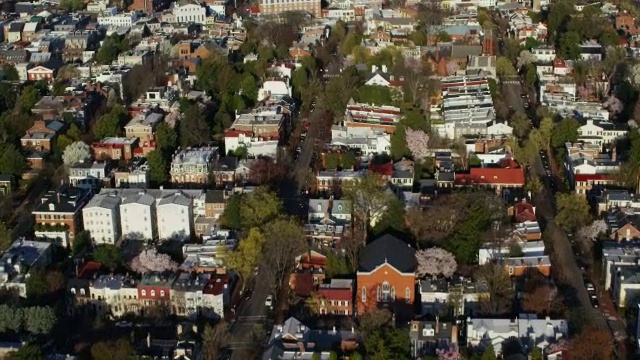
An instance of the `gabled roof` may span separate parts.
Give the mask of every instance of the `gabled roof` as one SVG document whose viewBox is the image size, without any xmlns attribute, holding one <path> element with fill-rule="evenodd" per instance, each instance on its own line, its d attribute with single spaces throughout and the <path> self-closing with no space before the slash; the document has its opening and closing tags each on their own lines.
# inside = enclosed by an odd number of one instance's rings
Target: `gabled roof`
<svg viewBox="0 0 640 360">
<path fill-rule="evenodd" d="M 359 271 L 368 272 L 372 271 L 382 264 L 387 263 L 399 271 L 405 273 L 411 273 L 415 271 L 416 262 L 415 255 L 415 250 L 408 244 L 393 235 L 386 234 L 366 246 L 361 253 L 359 265 Z"/>
</svg>

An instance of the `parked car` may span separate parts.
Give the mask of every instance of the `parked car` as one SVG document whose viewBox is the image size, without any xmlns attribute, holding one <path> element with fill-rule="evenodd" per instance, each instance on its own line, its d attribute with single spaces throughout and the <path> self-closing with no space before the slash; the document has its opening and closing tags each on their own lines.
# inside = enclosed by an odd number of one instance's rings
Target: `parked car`
<svg viewBox="0 0 640 360">
<path fill-rule="evenodd" d="M 273 304 L 273 297 L 274 296 L 270 295 L 266 298 L 265 302 L 265 306 L 269 307 L 271 308 Z"/>
<path fill-rule="evenodd" d="M 246 289 L 244 293 L 244 300 L 246 301 L 250 299 L 252 295 L 252 289 Z"/>
<path fill-rule="evenodd" d="M 594 308 L 599 308 L 599 303 L 597 297 L 595 295 L 591 295 L 590 299 L 591 303 Z"/>
<path fill-rule="evenodd" d="M 593 293 L 595 292 L 595 288 L 593 284 L 589 282 L 585 284 L 586 288 L 589 293 Z"/>
</svg>

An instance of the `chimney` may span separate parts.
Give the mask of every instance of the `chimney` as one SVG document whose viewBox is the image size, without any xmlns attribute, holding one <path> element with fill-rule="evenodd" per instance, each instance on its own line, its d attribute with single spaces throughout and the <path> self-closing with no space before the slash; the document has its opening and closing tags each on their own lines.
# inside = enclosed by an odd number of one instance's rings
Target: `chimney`
<svg viewBox="0 0 640 360">
<path fill-rule="evenodd" d="M 193 333 L 197 334 L 198 332 L 198 328 L 196 324 L 193 324 L 192 329 Z"/>
<path fill-rule="evenodd" d="M 151 335 L 152 334 L 148 333 L 146 339 L 147 348 L 150 348 L 151 344 Z"/>
<path fill-rule="evenodd" d="M 440 325 L 439 322 L 439 316 L 436 316 L 436 323 L 435 330 L 435 334 L 438 334 L 439 332 Z"/>
<path fill-rule="evenodd" d="M 180 336 L 183 332 L 183 326 L 180 324 L 178 324 L 176 330 L 177 335 Z"/>
<path fill-rule="evenodd" d="M 332 328 L 332 333 L 335 334 L 337 333 L 336 328 L 334 325 Z"/>
<path fill-rule="evenodd" d="M 611 153 L 611 160 L 613 161 L 617 161 L 617 148 L 618 147 L 614 146 Z"/>
<path fill-rule="evenodd" d="M 60 191 L 56 192 L 57 202 L 60 203 L 60 192 L 58 192 Z"/>
<path fill-rule="evenodd" d="M 451 328 L 451 344 L 457 344 L 458 342 L 458 328 L 457 324 L 454 323 Z"/>
</svg>

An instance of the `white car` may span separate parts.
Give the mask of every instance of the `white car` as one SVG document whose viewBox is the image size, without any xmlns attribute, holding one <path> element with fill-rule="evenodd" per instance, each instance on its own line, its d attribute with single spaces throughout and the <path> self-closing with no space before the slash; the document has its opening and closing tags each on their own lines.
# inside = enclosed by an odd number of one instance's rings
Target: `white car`
<svg viewBox="0 0 640 360">
<path fill-rule="evenodd" d="M 265 306 L 270 307 L 272 307 L 273 303 L 273 297 L 274 296 L 270 295 L 266 298 L 265 305 Z"/>
</svg>

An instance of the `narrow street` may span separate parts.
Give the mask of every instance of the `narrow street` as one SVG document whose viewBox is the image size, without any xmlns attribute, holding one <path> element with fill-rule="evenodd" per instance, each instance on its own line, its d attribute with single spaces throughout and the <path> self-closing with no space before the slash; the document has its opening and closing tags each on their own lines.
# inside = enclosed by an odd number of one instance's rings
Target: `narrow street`
<svg viewBox="0 0 640 360">
<path fill-rule="evenodd" d="M 566 305 L 576 311 L 584 321 L 584 325 L 592 325 L 610 332 L 608 324 L 600 311 L 592 307 L 587 291 L 583 282 L 582 273 L 575 258 L 571 244 L 564 230 L 555 224 L 554 219 L 555 214 L 554 203 L 554 197 L 548 181 L 542 181 L 545 185 L 543 191 L 534 197 L 538 219 L 545 230 L 545 246 L 550 257 L 557 284 L 565 298 Z M 546 175 L 539 156 L 531 168 L 532 174 L 544 180 Z"/>
<path fill-rule="evenodd" d="M 236 311 L 236 319 L 230 328 L 231 340 L 230 346 L 231 354 L 227 359 L 236 360 L 248 360 L 253 359 L 260 354 L 271 329 L 271 324 L 266 321 L 269 310 L 265 305 L 265 301 L 271 290 L 269 282 L 257 280 L 247 285 L 246 289 L 252 289 L 252 294 L 250 299 L 242 301 Z M 307 136 L 304 141 L 300 144 L 301 152 L 296 161 L 291 165 L 288 186 L 280 191 L 286 208 L 290 214 L 301 215 L 296 212 L 306 206 L 306 196 L 301 195 L 301 190 L 308 186 L 305 182 L 315 145 L 315 140 L 327 134 L 323 129 L 324 125 L 317 116 L 316 121 L 311 121 Z M 279 308 L 283 299 L 275 299 L 279 302 L 273 308 Z"/>
</svg>

